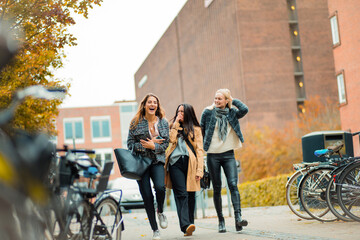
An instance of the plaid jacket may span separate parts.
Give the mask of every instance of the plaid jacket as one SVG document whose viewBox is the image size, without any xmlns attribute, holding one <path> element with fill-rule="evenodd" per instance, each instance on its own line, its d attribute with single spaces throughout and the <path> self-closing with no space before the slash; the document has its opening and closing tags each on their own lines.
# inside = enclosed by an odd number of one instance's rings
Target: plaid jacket
<svg viewBox="0 0 360 240">
<path fill-rule="evenodd" d="M 129 150 L 139 154 L 146 157 L 153 159 L 153 163 L 161 162 L 165 164 L 165 151 L 169 144 L 169 126 L 167 121 L 165 118 L 159 119 L 158 128 L 159 134 L 164 140 L 162 144 L 155 143 L 155 150 L 147 149 L 142 146 L 139 139 L 144 139 L 151 138 L 149 132 L 148 121 L 144 118 L 139 121 L 137 126 L 133 129 L 130 129 L 127 141 L 127 145 Z"/>
</svg>

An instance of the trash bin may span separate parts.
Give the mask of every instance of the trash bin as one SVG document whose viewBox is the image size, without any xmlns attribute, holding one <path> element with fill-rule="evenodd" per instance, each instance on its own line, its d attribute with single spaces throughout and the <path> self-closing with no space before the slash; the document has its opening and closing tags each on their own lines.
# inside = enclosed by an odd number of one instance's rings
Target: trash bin
<svg viewBox="0 0 360 240">
<path fill-rule="evenodd" d="M 326 157 L 317 157 L 314 155 L 314 151 L 320 149 L 325 149 L 329 146 L 334 145 L 336 142 L 341 141 L 344 143 L 344 146 L 340 152 L 343 157 L 354 157 L 352 134 L 348 132 L 342 131 L 316 131 L 318 132 L 313 132 L 303 136 L 302 138 L 302 142 L 303 162 L 316 162 L 320 161 L 322 162 L 326 162 Z M 331 158 L 339 158 L 339 155 L 332 155 Z"/>
</svg>

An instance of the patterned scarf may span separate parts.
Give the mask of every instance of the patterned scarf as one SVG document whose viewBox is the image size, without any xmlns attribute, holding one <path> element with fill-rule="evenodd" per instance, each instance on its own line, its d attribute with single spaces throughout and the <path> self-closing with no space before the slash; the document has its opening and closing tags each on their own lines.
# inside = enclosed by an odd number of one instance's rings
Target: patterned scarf
<svg viewBox="0 0 360 240">
<path fill-rule="evenodd" d="M 227 117 L 226 117 L 229 111 L 229 107 L 228 109 L 227 107 L 223 109 L 217 108 L 215 106 L 215 115 L 217 120 L 218 126 L 218 130 L 219 138 L 223 141 L 225 141 L 227 136 L 227 128 L 228 122 Z"/>
</svg>

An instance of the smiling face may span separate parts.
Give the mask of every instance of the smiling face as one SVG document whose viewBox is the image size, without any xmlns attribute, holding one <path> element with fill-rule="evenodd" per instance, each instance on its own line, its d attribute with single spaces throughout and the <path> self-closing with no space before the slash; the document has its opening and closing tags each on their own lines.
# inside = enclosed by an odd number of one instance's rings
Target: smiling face
<svg viewBox="0 0 360 240">
<path fill-rule="evenodd" d="M 222 109 L 224 109 L 229 101 L 225 97 L 222 93 L 217 92 L 215 96 L 214 101 L 215 107 Z"/>
<path fill-rule="evenodd" d="M 158 102 L 156 98 L 152 96 L 149 96 L 146 102 L 144 107 L 145 109 L 145 113 L 149 115 L 155 115 L 158 108 Z"/>
</svg>

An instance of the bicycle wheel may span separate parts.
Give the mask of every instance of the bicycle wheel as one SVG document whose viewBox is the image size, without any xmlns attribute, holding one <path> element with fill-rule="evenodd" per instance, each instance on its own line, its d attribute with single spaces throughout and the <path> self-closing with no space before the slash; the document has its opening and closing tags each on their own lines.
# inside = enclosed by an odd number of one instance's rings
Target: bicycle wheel
<svg viewBox="0 0 360 240">
<path fill-rule="evenodd" d="M 122 215 L 119 207 L 115 200 L 109 197 L 106 197 L 97 204 L 96 205 L 96 209 L 100 216 L 108 232 L 114 240 L 120 240 L 121 238 L 122 226 Z M 94 234 L 93 238 L 96 239 L 109 239 L 105 231 L 102 230 L 102 226 L 98 225 L 101 224 L 98 222 L 94 229 Z"/>
<path fill-rule="evenodd" d="M 337 217 L 333 215 L 328 206 L 325 198 L 326 196 L 326 189 L 328 184 L 331 177 L 329 174 L 334 168 L 330 167 L 323 167 L 312 170 L 305 175 L 301 181 L 299 189 L 299 193 L 301 204 L 303 204 L 305 210 L 314 218 L 320 221 L 333 221 L 337 219 Z"/>
<path fill-rule="evenodd" d="M 339 219 L 345 221 L 353 221 L 353 219 L 352 219 L 346 215 L 346 214 L 342 209 L 339 204 L 336 191 L 337 186 L 335 181 L 338 179 L 334 176 L 336 176 L 340 175 L 342 170 L 343 170 L 343 167 L 339 167 L 341 168 L 338 168 L 333 172 L 330 174 L 332 175 L 326 190 L 326 200 L 329 208 L 334 215 Z"/>
<path fill-rule="evenodd" d="M 78 240 L 89 239 L 90 234 L 92 214 L 91 213 L 91 208 L 88 202 L 84 201 L 79 201 L 81 202 L 74 202 L 70 208 L 69 215 L 68 213 L 67 219 L 66 230 L 64 234 L 66 234 L 68 240 L 69 239 L 74 240 Z"/>
<path fill-rule="evenodd" d="M 286 197 L 287 203 L 291 211 L 296 215 L 301 218 L 306 219 L 313 219 L 304 209 L 300 202 L 298 194 L 298 190 L 299 184 L 303 176 L 303 174 L 299 171 L 297 171 L 290 177 L 286 185 Z"/>
<path fill-rule="evenodd" d="M 339 200 L 339 204 L 343 211 L 351 218 L 357 221 L 360 221 L 360 162 L 352 164 L 346 168 L 342 174 L 341 174 L 337 189 L 337 196 Z"/>
</svg>

